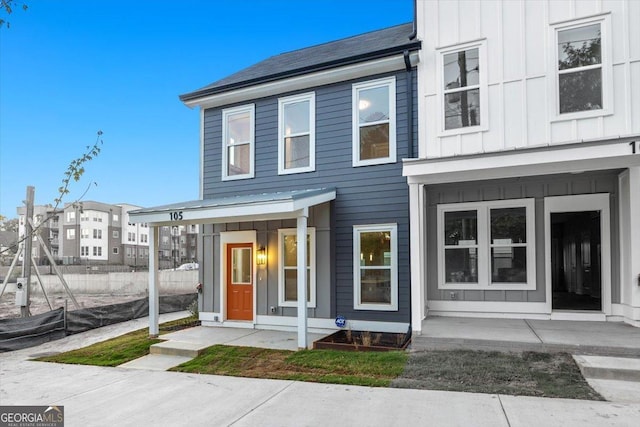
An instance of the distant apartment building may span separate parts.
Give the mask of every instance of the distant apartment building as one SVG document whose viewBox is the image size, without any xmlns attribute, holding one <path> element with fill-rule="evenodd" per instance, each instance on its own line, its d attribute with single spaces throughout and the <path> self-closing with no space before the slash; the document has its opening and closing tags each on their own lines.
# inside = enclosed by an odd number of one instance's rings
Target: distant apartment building
<svg viewBox="0 0 640 427">
<path fill-rule="evenodd" d="M 130 204 L 109 204 L 93 201 L 84 201 L 65 204 L 64 208 L 55 211 L 51 205 L 34 205 L 33 221 L 54 259 L 60 264 L 115 265 L 126 265 L 135 268 L 148 266 L 149 254 L 149 227 L 145 224 L 135 224 L 130 221 L 128 212 L 141 207 Z M 197 237 L 199 229 L 197 225 L 161 227 L 158 248 L 161 268 L 174 268 L 184 263 L 197 261 Z M 39 244 L 34 244 L 32 251 L 35 264 L 44 265 L 50 263 Z M 26 207 L 17 207 L 19 219 L 19 235 L 23 236 L 25 232 Z"/>
<path fill-rule="evenodd" d="M 34 207 L 32 221 L 47 248 L 55 259 L 59 257 L 60 253 L 60 218 L 62 211 L 56 210 L 50 205 L 39 205 Z M 48 260 L 45 252 L 39 244 L 32 245 L 32 256 L 34 261 L 39 264 L 47 264 Z M 26 221 L 26 207 L 22 206 L 17 208 L 18 220 L 18 236 L 21 237 L 25 235 Z M 32 241 L 37 242 L 37 238 L 34 236 Z M 18 258 L 22 261 L 24 253 Z"/>
</svg>

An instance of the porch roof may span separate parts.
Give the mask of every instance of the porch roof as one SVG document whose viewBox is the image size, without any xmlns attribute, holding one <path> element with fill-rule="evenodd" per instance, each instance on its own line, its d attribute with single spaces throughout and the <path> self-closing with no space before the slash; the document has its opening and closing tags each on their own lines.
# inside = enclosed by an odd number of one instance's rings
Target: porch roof
<svg viewBox="0 0 640 427">
<path fill-rule="evenodd" d="M 129 215 L 132 221 L 138 223 L 146 223 L 156 226 L 183 224 L 205 224 L 248 221 L 261 221 L 273 219 L 295 218 L 300 210 L 336 199 L 336 190 L 332 188 L 320 188 L 256 194 L 231 196 L 182 202 L 130 211 Z"/>
</svg>

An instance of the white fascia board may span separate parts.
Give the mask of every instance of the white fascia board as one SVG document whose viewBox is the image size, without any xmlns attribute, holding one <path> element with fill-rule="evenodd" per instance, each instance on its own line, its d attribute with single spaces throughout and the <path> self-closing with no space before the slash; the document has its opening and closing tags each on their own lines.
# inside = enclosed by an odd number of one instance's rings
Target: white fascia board
<svg viewBox="0 0 640 427">
<path fill-rule="evenodd" d="M 305 89 L 318 86 L 404 69 L 405 65 L 403 54 L 350 65 L 279 80 L 203 97 L 183 102 L 190 108 L 198 106 L 203 109 L 243 102 L 282 93 Z M 412 52 L 409 57 L 412 65 L 417 64 L 419 56 L 417 52 Z"/>
<path fill-rule="evenodd" d="M 251 221 L 263 221 L 275 219 L 283 219 L 296 218 L 300 210 L 336 199 L 336 191 L 328 192 L 309 197 L 279 201 L 255 203 L 245 203 L 236 205 L 196 208 L 178 208 L 170 210 L 164 209 L 160 211 L 129 215 L 137 223 L 146 223 L 156 226 L 173 225 L 219 223 Z M 180 212 L 182 220 L 171 220 L 172 212 Z"/>
<path fill-rule="evenodd" d="M 517 177 L 564 173 L 578 173 L 586 171 L 622 168 L 640 165 L 640 152 L 633 153 L 630 142 L 619 142 L 619 143 L 582 146 L 578 143 L 558 149 L 556 147 L 548 149 L 491 153 L 479 155 L 432 159 L 405 159 L 403 166 L 403 176 L 408 177 L 408 183 L 416 183 L 431 184 Z"/>
</svg>

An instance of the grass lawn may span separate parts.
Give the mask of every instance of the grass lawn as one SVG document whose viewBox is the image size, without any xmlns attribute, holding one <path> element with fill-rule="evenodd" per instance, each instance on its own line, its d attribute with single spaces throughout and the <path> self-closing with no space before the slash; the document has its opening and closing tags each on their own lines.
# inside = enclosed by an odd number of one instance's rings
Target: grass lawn
<svg viewBox="0 0 640 427">
<path fill-rule="evenodd" d="M 328 383 L 388 387 L 392 380 L 402 373 L 407 359 L 407 353 L 398 351 L 384 352 L 350 352 L 330 350 L 311 350 L 295 351 L 216 345 L 209 348 L 196 358 L 170 370 L 174 371 L 207 374 L 307 381 Z"/>
<path fill-rule="evenodd" d="M 520 354 L 464 350 L 453 351 L 431 351 L 417 352 L 412 354 L 402 375 L 392 383 L 393 387 L 517 395 L 595 400 L 605 400 L 591 388 L 581 374 L 573 358 L 567 353 L 548 353 L 526 352 Z"/>
<path fill-rule="evenodd" d="M 149 346 L 163 341 L 160 339 L 150 339 L 148 327 L 108 340 L 101 342 L 79 349 L 55 355 L 41 357 L 34 360 L 40 361 L 73 364 L 78 364 L 114 367 L 127 362 L 149 354 Z M 160 325 L 160 334 L 171 332 L 178 328 L 192 324 L 196 319 L 191 317 L 164 323 Z"/>
<path fill-rule="evenodd" d="M 170 370 L 180 372 L 305 381 L 355 385 L 409 388 L 580 399 L 603 400 L 585 381 L 571 356 L 565 353 L 554 354 L 526 352 L 521 354 L 462 350 L 414 352 L 354 352 L 330 350 L 315 350 L 293 351 L 217 345 L 208 348 L 199 356 Z M 148 354 L 151 345 L 162 340 L 148 338 L 148 329 L 142 329 L 131 333 L 77 350 L 37 359 L 41 361 L 106 366 L 115 366 Z M 171 331 L 190 320 L 183 319 L 160 325 L 161 333 Z"/>
</svg>

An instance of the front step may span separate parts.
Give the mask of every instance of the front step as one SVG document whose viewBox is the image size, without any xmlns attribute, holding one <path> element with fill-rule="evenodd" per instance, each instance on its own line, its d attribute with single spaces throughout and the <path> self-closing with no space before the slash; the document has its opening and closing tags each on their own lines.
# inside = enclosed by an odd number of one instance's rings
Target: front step
<svg viewBox="0 0 640 427">
<path fill-rule="evenodd" d="M 596 379 L 613 380 L 640 382 L 640 359 L 634 358 L 574 355 L 574 359 L 578 365 L 584 377 Z"/>
<path fill-rule="evenodd" d="M 194 358 L 200 355 L 206 347 L 201 344 L 170 340 L 155 344 L 150 347 L 150 354 L 156 354 Z"/>
</svg>

